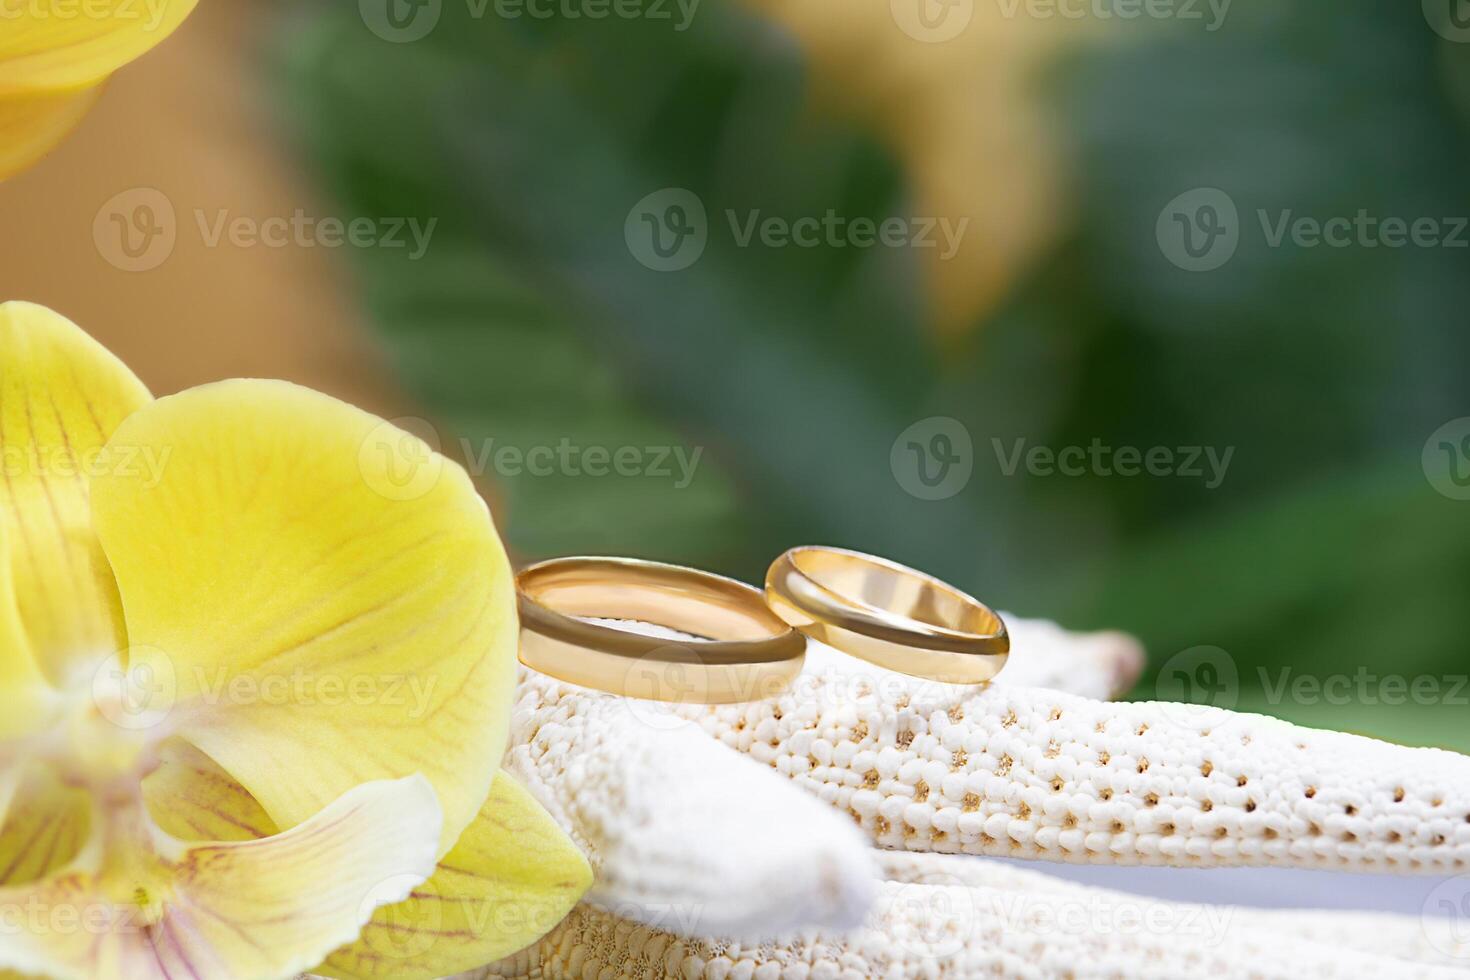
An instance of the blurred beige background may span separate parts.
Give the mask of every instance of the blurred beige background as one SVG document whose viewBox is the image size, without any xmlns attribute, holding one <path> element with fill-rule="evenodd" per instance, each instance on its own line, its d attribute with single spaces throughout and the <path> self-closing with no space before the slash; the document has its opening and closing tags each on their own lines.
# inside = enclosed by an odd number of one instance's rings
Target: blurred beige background
<svg viewBox="0 0 1470 980">
<path fill-rule="evenodd" d="M 309 385 L 390 417 L 405 408 L 358 322 L 339 249 L 232 245 L 223 237 L 212 248 L 197 227 L 195 208 L 212 218 L 221 210 L 256 219 L 291 215 L 298 207 L 318 217 L 324 214 L 302 182 L 249 75 L 271 5 L 225 0 L 204 2 L 172 38 L 117 74 L 73 136 L 32 169 L 0 185 L 0 298 L 41 302 L 72 318 L 120 356 L 160 395 L 199 383 L 234 376 L 280 377 Z M 94 241 L 93 226 L 99 210 L 117 194 L 141 187 L 158 189 L 173 203 L 178 233 L 173 251 L 154 269 L 131 272 L 116 268 Z"/>
</svg>

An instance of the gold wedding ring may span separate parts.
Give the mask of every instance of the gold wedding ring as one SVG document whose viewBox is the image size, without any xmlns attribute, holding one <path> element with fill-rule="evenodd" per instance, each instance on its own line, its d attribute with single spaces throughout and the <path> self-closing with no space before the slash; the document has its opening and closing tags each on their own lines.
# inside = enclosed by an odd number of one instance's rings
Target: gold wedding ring
<svg viewBox="0 0 1470 980">
<path fill-rule="evenodd" d="M 949 683 L 976 684 L 991 680 L 1006 663 L 1011 642 L 1000 616 L 977 600 L 941 580 L 886 559 L 837 548 L 808 546 L 790 549 L 771 565 L 766 578 L 766 601 L 781 618 L 808 637 L 887 669 Z"/>
<path fill-rule="evenodd" d="M 768 608 L 759 589 L 718 575 L 674 565 L 628 558 L 574 557 L 545 561 L 523 568 L 516 577 L 520 622 L 520 660 L 530 668 L 569 682 L 635 698 L 707 704 L 719 704 L 768 698 L 787 688 L 803 668 L 806 639 Z M 589 619 L 635 620 L 701 638 L 651 636 L 597 623 Z"/>
</svg>

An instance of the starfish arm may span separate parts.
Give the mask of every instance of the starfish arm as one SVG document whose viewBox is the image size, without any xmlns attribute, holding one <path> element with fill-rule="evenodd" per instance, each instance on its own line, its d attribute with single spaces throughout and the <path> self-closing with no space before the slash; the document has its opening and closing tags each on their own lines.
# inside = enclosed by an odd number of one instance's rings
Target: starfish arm
<svg viewBox="0 0 1470 980">
<path fill-rule="evenodd" d="M 1020 618 L 1004 613 L 1014 653 L 995 683 L 1007 686 L 1048 688 L 1098 700 L 1111 700 L 1121 696 L 1133 687 L 1146 663 L 1144 649 L 1137 639 L 1121 631 L 1076 632 L 1067 630 L 1052 621 Z"/>
<path fill-rule="evenodd" d="M 696 726 L 670 714 L 664 706 L 595 693 L 524 670 L 513 713 L 511 749 L 503 763 L 569 833 L 593 865 L 595 882 L 589 897 L 617 910 L 623 917 L 683 934 L 770 935 L 803 926 L 851 927 L 862 921 L 873 896 L 871 849 L 850 822 L 763 767 L 705 737 Z"/>
<path fill-rule="evenodd" d="M 616 977 L 620 980 L 723 980 L 734 978 L 882 977 L 992 977 L 1031 980 L 1042 977 L 1176 979 L 1183 976 L 1206 976 L 1228 980 L 1354 980 L 1365 975 L 1401 980 L 1464 980 L 1464 971 L 1323 944 L 1278 932 L 1219 929 L 1233 910 L 1180 906 L 1090 889 L 1086 902 L 1069 895 L 1012 891 L 965 884 L 941 875 L 937 883 L 887 881 L 881 886 L 873 914 L 863 928 L 846 933 L 820 931 L 777 943 L 752 944 L 710 939 L 686 939 L 621 920 L 604 909 L 585 903 L 540 943 L 512 957 L 464 975 L 459 980 L 508 980 L 524 978 Z"/>
<path fill-rule="evenodd" d="M 1456 935 L 1454 920 L 1376 913 L 1211 906 L 1143 898 L 1072 883 L 1038 871 L 1006 863 L 960 856 L 901 852 L 879 852 L 880 874 L 888 881 L 904 883 L 946 882 L 1022 895 L 1047 895 L 1083 907 L 1104 902 L 1126 910 L 1130 901 L 1147 914 L 1151 910 L 1163 923 L 1174 922 L 1198 935 L 1223 938 L 1227 946 L 1257 934 L 1273 934 L 1307 940 L 1318 945 L 1392 959 L 1456 969 L 1470 973 L 1470 938 Z"/>
<path fill-rule="evenodd" d="M 1270 865 L 1381 872 L 1458 874 L 1470 869 L 1470 757 L 1438 750 L 1400 747 L 1352 735 L 1301 728 L 1275 719 L 1171 703 L 1105 703 L 1040 688 L 949 686 L 906 677 L 855 662 L 805 673 L 795 688 L 774 699 L 740 705 L 680 708 L 724 744 L 746 752 L 853 817 L 881 847 L 1034 858 L 1066 862 L 1192 866 Z"/>
</svg>

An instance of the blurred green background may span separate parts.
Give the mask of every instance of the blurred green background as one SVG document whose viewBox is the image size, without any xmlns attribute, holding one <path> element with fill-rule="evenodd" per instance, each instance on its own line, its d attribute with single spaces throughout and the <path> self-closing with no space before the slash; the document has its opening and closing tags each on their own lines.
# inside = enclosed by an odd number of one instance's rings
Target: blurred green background
<svg viewBox="0 0 1470 980">
<path fill-rule="evenodd" d="M 1470 235 L 1451 220 L 1469 214 L 1470 46 L 1413 3 L 1236 3 L 1217 24 L 1185 18 L 1045 18 L 1034 5 L 975 0 L 960 36 L 940 41 L 904 32 L 901 3 L 810 8 L 703 0 L 681 31 L 679 7 L 657 0 L 618 7 L 637 16 L 537 18 L 458 0 L 390 1 L 393 21 L 366 0 L 358 5 L 303 3 L 282 18 L 265 71 L 312 179 L 346 216 L 437 218 L 427 251 L 365 247 L 351 253 L 356 284 L 395 369 L 451 443 L 470 447 L 673 447 L 700 453 L 692 480 L 478 467 L 502 497 L 497 516 L 518 558 L 606 552 L 692 563 L 758 582 L 769 559 L 793 543 L 822 542 L 873 551 L 942 575 L 1001 608 L 1079 628 L 1122 627 L 1145 640 L 1152 662 L 1136 696 L 1153 696 L 1159 669 L 1207 645 L 1224 651 L 1239 688 L 1186 687 L 1182 694 L 1384 738 L 1470 750 L 1466 599 L 1470 594 L 1470 508 L 1421 457 L 1433 432 L 1470 412 Z M 961 251 L 832 243 L 809 248 L 737 241 L 735 216 L 970 219 Z M 1028 446 L 1201 447 L 1234 452 L 1218 487 L 1192 476 L 1061 475 L 1005 465 L 1018 439 Z M 631 243 L 646 196 L 669 187 L 691 191 L 706 213 L 704 252 L 682 270 L 649 269 Z M 1359 214 L 1437 222 L 1432 245 L 1273 243 L 1262 222 Z M 1237 248 L 1218 268 L 1191 272 L 1167 235 L 1180 219 L 1204 233 L 1209 213 L 1168 209 L 1197 188 L 1218 188 L 1236 209 Z M 920 452 L 935 450 L 932 417 L 954 418 L 971 445 L 948 444 L 969 479 L 942 500 L 916 495 L 900 435 L 918 423 Z M 1360 676 L 1349 699 L 1272 695 L 1282 678 Z M 1401 703 L 1373 677 L 1433 678 L 1438 694 Z"/>
</svg>

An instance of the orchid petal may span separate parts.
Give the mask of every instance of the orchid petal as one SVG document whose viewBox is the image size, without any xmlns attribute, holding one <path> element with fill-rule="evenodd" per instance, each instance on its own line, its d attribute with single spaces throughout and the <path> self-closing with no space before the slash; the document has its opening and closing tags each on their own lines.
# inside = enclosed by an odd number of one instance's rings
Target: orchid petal
<svg viewBox="0 0 1470 980">
<path fill-rule="evenodd" d="M 151 399 L 145 387 L 122 363 L 68 320 L 43 307 L 22 302 L 0 303 L 0 535 L 9 546 L 9 573 L 15 606 L 32 655 L 52 681 L 68 681 L 82 663 L 123 648 L 125 635 L 116 587 L 92 528 L 88 489 L 104 444 L 124 418 Z M 7 645 L 5 671 L 14 671 L 19 652 Z M 4 589 L 0 587 L 0 605 L 8 605 Z"/>
<path fill-rule="evenodd" d="M 0 823 L 0 886 L 12 886 L 34 881 L 64 865 L 74 858 L 88 838 L 90 827 L 90 797 L 84 790 L 65 785 L 49 768 L 32 765 L 14 771 L 14 789 Z"/>
<path fill-rule="evenodd" d="M 593 881 L 589 863 L 535 799 L 510 776 L 502 772 L 495 778 L 489 798 L 454 848 L 441 860 L 434 874 L 405 901 L 379 909 L 356 942 L 334 954 L 314 972 L 339 978 L 408 980 L 446 976 L 483 965 L 531 945 L 556 926 L 568 914 Z"/>
<path fill-rule="evenodd" d="M 144 780 L 143 789 L 149 812 L 159 827 L 171 835 L 184 840 L 242 841 L 264 838 L 278 833 L 279 829 L 255 798 L 209 757 L 190 744 L 174 738 L 165 744 L 160 751 L 162 764 Z"/>
<path fill-rule="evenodd" d="M 143 900 L 131 901 L 126 887 L 122 897 L 108 865 L 72 869 L 25 887 L 0 889 L 0 907 L 50 912 L 26 917 L 25 928 L 8 932 L 0 948 L 0 966 L 58 978 L 112 977 L 121 980 L 158 980 L 170 977 L 288 977 L 314 964 L 334 948 L 352 940 L 380 903 L 400 900 L 425 879 L 433 867 L 441 814 L 429 783 L 418 777 L 357 786 L 299 827 L 260 841 L 187 844 L 158 833 L 161 886 L 159 914 L 148 915 Z"/>
<path fill-rule="evenodd" d="M 90 0 L 82 5 L 71 0 L 28 0 L 22 4 L 0 6 L 0 94 L 39 89 L 69 89 L 96 83 L 162 41 L 178 27 L 194 8 L 198 0 Z"/>
<path fill-rule="evenodd" d="M 422 772 L 434 786 L 446 815 L 439 853 L 446 853 L 483 804 L 507 737 L 517 629 L 510 569 L 486 507 L 465 473 L 414 437 L 336 399 L 287 383 L 240 380 L 207 385 L 151 403 L 120 426 L 111 443 L 168 459 L 152 484 L 145 475 L 106 465 L 93 486 L 93 517 L 121 591 L 130 637 L 130 669 L 147 671 L 178 701 L 170 723 L 246 788 L 278 826 L 292 827 L 358 782 Z"/>
<path fill-rule="evenodd" d="M 100 95 L 102 86 L 95 85 L 76 89 L 0 95 L 0 179 L 11 176 L 31 165 L 51 150 L 75 128 Z"/>
</svg>

